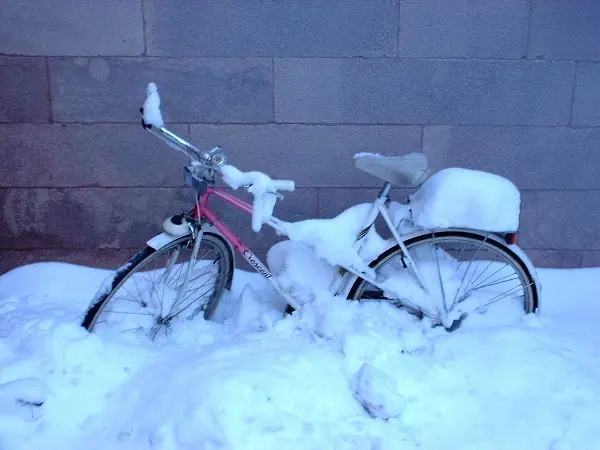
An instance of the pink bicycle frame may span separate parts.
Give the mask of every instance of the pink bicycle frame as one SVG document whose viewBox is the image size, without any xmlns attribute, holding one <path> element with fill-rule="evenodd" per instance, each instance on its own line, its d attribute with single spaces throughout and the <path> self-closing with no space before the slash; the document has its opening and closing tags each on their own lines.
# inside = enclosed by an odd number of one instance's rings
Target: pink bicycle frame
<svg viewBox="0 0 600 450">
<path fill-rule="evenodd" d="M 195 206 L 193 210 L 193 217 L 197 220 L 203 220 L 214 226 L 224 237 L 227 241 L 231 243 L 234 247 L 254 269 L 267 279 L 272 279 L 272 274 L 262 262 L 247 246 L 226 224 L 222 222 L 214 211 L 210 208 L 208 203 L 209 199 L 213 194 L 237 208 L 246 212 L 252 214 L 254 208 L 250 204 L 226 192 L 221 188 L 207 186 L 206 192 L 199 195 L 199 201 Z M 277 229 L 280 229 L 278 219 L 273 218 L 267 224 Z"/>
</svg>

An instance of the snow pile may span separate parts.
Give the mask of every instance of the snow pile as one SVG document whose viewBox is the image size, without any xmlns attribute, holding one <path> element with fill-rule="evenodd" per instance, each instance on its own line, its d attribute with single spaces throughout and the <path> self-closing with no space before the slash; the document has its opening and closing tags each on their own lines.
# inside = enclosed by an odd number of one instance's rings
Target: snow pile
<svg viewBox="0 0 600 450">
<path fill-rule="evenodd" d="M 62 264 L 38 264 L 24 267 L 0 277 L 0 446 L 1 450 L 58 449 L 267 449 L 436 449 L 450 442 L 456 449 L 499 449 L 594 448 L 599 445 L 596 420 L 600 398 L 600 343 L 595 318 L 600 312 L 597 283 L 600 270 L 543 271 L 545 315 L 518 318 L 503 326 L 492 321 L 484 327 L 465 324 L 455 334 L 425 327 L 418 319 L 384 302 L 349 302 L 318 294 L 305 312 L 277 320 L 274 312 L 283 306 L 263 278 L 237 270 L 231 295 L 218 309 L 219 323 L 191 320 L 170 344 L 132 343 L 101 333 L 89 334 L 78 326 L 82 313 L 107 272 Z M 294 259 L 284 252 L 272 256 L 277 266 L 277 257 Z"/>
<path fill-rule="evenodd" d="M 497 175 L 480 171 L 458 168 L 450 168 L 439 171 L 426 181 L 421 187 L 411 198 L 411 208 L 415 225 L 427 228 L 433 228 L 462 227 L 497 232 L 517 231 L 519 227 L 520 203 L 520 192 L 513 183 L 506 179 Z"/>
<path fill-rule="evenodd" d="M 405 406 L 406 402 L 403 396 L 398 393 L 398 389 L 396 381 L 388 374 L 375 368 L 369 364 L 365 363 L 353 379 L 354 389 L 355 396 L 367 412 L 374 418 L 388 419 L 400 416 Z"/>
<path fill-rule="evenodd" d="M 160 98 L 158 93 L 156 83 L 149 83 L 147 89 L 147 96 L 143 106 L 143 121 L 147 124 L 151 125 L 158 128 L 162 128 L 164 124 L 160 108 Z"/>
<path fill-rule="evenodd" d="M 365 237 L 363 241 L 356 242 L 356 238 L 364 226 L 373 205 L 366 203 L 351 207 L 332 219 L 313 219 L 285 224 L 284 229 L 290 240 L 301 242 L 315 249 L 316 255 L 326 261 L 333 266 L 337 265 L 355 268 L 366 273 L 372 273 L 367 264 L 389 246 L 376 233 L 373 227 Z"/>
</svg>

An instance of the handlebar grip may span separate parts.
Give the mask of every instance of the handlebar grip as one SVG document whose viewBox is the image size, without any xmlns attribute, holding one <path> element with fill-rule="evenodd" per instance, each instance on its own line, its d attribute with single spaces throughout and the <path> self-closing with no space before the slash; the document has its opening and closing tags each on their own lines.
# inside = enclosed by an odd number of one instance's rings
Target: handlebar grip
<svg viewBox="0 0 600 450">
<path fill-rule="evenodd" d="M 273 180 L 272 183 L 272 187 L 276 190 L 290 191 L 294 191 L 295 189 L 295 182 L 291 180 Z"/>
</svg>

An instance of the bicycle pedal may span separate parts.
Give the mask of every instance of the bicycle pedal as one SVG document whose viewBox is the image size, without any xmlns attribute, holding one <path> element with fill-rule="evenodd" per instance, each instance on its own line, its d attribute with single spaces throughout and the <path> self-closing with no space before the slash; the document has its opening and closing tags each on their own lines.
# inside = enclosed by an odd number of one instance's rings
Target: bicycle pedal
<svg viewBox="0 0 600 450">
<path fill-rule="evenodd" d="M 165 232 L 171 235 L 176 236 L 183 236 L 190 233 L 190 228 L 186 219 L 181 215 L 175 215 L 166 219 L 163 223 L 163 228 Z"/>
</svg>

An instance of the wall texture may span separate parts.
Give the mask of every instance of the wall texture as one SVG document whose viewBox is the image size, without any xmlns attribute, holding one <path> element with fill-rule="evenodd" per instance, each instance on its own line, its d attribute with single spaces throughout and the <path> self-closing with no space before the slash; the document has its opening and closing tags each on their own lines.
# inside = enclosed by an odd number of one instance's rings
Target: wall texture
<svg viewBox="0 0 600 450">
<path fill-rule="evenodd" d="M 236 0 L 129 0 L 79 1 L 3 0 L 0 17 L 0 272 L 29 261 L 60 260 L 103 266 L 117 266 L 159 229 L 163 218 L 184 208 L 191 197 L 182 186 L 181 169 L 185 159 L 141 129 L 138 109 L 144 99 L 146 83 L 156 81 L 162 94 L 165 119 L 178 131 L 203 147 L 221 143 L 235 165 L 297 180 L 298 189 L 277 210 L 284 219 L 333 216 L 350 204 L 371 198 L 380 182 L 354 170 L 351 155 L 362 150 L 394 155 L 422 149 L 435 169 L 457 166 L 487 170 L 506 176 L 523 191 L 521 244 L 539 265 L 572 267 L 600 265 L 600 15 L 600 2 L 593 0 Z M 233 213 L 231 220 L 256 247 L 264 250 L 274 240 L 273 232 L 250 233 L 249 218 Z"/>
</svg>

